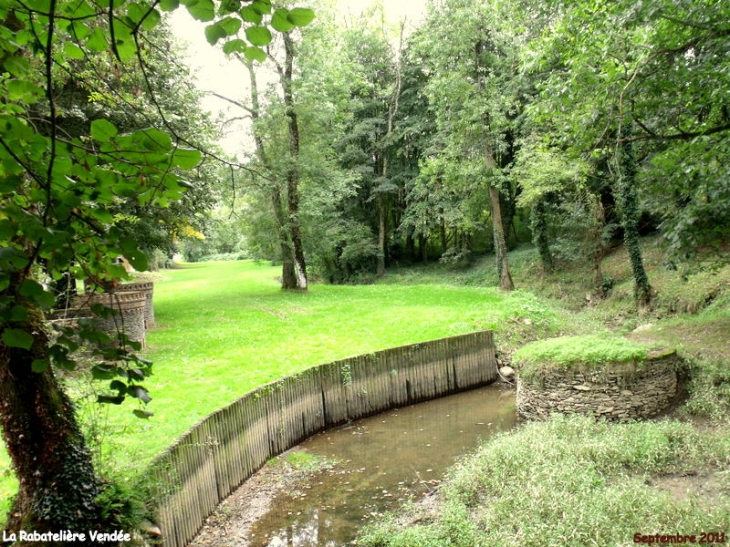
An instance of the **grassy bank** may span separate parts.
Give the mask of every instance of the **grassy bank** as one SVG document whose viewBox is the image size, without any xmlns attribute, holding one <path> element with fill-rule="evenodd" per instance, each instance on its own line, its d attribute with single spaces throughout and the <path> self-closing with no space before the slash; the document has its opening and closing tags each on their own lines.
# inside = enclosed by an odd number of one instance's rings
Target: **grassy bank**
<svg viewBox="0 0 730 547">
<path fill-rule="evenodd" d="M 252 262 L 191 264 L 165 273 L 155 286 L 156 329 L 148 333 L 146 356 L 154 362 L 154 374 L 146 384 L 154 400 L 146 408 L 156 414 L 147 422 L 131 416 L 132 405 L 100 406 L 92 402 L 102 385 L 82 378 L 67 382 L 69 388 L 79 402 L 79 411 L 92 443 L 98 468 L 106 475 L 132 482 L 142 472 L 150 460 L 200 419 L 260 385 L 317 364 L 385 348 L 490 328 L 506 331 L 510 325 L 523 325 L 525 321 L 546 335 L 560 333 L 564 320 L 532 295 L 519 291 L 508 295 L 490 287 L 408 283 L 361 286 L 312 286 L 306 294 L 280 291 L 276 277 L 281 270 Z M 0 500 L 5 500 L 4 510 L 16 487 L 6 454 L 0 455 Z"/>
</svg>

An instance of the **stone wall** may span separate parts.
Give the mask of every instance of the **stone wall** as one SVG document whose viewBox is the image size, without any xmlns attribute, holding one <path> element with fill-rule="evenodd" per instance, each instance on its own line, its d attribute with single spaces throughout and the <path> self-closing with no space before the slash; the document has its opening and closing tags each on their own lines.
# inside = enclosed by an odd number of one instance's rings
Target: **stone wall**
<svg viewBox="0 0 730 547">
<path fill-rule="evenodd" d="M 91 303 L 100 303 L 106 307 L 112 309 L 115 313 L 108 317 L 98 315 L 94 317 L 94 323 L 97 328 L 107 333 L 114 339 L 122 332 L 128 336 L 130 340 L 140 342 L 144 346 L 146 342 L 145 327 L 146 294 L 142 292 L 116 292 L 94 295 L 91 299 Z"/>
<path fill-rule="evenodd" d="M 633 364 L 608 365 L 600 369 L 581 367 L 540 372 L 529 378 L 522 378 L 517 372 L 517 413 L 529 419 L 545 419 L 552 413 L 581 413 L 621 421 L 653 417 L 665 409 L 677 393 L 676 351 L 651 354 L 640 368 Z"/>
<path fill-rule="evenodd" d="M 141 282 L 125 283 L 118 288 L 118 292 L 141 292 L 145 294 L 146 299 L 144 315 L 145 329 L 149 330 L 155 326 L 154 317 L 154 307 L 153 303 L 154 283 L 150 281 L 145 282 Z"/>
</svg>

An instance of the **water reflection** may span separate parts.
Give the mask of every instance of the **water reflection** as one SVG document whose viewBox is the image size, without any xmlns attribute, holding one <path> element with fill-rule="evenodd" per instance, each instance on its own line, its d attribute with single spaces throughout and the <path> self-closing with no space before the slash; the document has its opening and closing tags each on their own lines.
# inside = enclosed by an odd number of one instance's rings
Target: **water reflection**
<svg viewBox="0 0 730 547">
<path fill-rule="evenodd" d="M 389 412 L 318 434 L 299 446 L 301 450 L 338 460 L 338 464 L 332 469 L 319 473 L 298 485 L 291 491 L 276 498 L 273 509 L 251 528 L 250 545 L 258 547 L 339 547 L 353 540 L 362 525 L 408 498 L 419 498 L 437 485 L 443 473 L 454 462 L 456 457 L 474 448 L 482 440 L 514 426 L 516 419 L 513 391 L 491 386 Z"/>
</svg>

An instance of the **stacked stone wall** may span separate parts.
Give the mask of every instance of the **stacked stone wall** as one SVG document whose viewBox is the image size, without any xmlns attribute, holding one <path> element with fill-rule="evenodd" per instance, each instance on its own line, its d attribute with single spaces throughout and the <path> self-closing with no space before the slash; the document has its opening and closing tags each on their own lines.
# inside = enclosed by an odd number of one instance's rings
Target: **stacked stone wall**
<svg viewBox="0 0 730 547">
<path fill-rule="evenodd" d="M 583 367 L 567 368 L 538 372 L 528 378 L 522 378 L 518 370 L 517 389 L 517 412 L 528 419 L 545 419 L 552 413 L 580 413 L 622 421 L 652 417 L 666 409 L 677 394 L 677 357 L 675 351 L 656 355 L 651 355 L 640 367 L 633 364 L 608 365 L 600 369 Z"/>
<path fill-rule="evenodd" d="M 118 290 L 124 292 L 140 292 L 144 293 L 146 298 L 144 316 L 145 328 L 149 330 L 155 326 L 153 298 L 154 288 L 154 283 L 150 281 L 146 282 L 135 282 L 121 285 Z"/>
<path fill-rule="evenodd" d="M 115 313 L 109 317 L 95 316 L 93 321 L 97 327 L 114 338 L 121 332 L 127 335 L 130 340 L 140 342 L 144 345 L 146 343 L 145 326 L 146 295 L 141 292 L 116 292 L 96 295 L 92 298 L 92 302 L 102 303 L 105 307 L 112 309 Z"/>
</svg>

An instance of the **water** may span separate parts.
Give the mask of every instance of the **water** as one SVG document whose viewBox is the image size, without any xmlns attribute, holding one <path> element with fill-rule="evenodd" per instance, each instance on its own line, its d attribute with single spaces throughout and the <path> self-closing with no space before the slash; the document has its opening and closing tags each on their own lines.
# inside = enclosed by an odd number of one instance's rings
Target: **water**
<svg viewBox="0 0 730 547">
<path fill-rule="evenodd" d="M 491 386 L 388 412 L 315 435 L 299 446 L 300 450 L 338 461 L 332 468 L 317 473 L 274 500 L 273 509 L 254 524 L 249 536 L 251 547 L 339 547 L 352 541 L 361 527 L 384 511 L 393 510 L 407 498 L 417 499 L 434 488 L 457 457 L 475 448 L 480 441 L 514 426 L 516 419 L 513 391 Z"/>
</svg>

